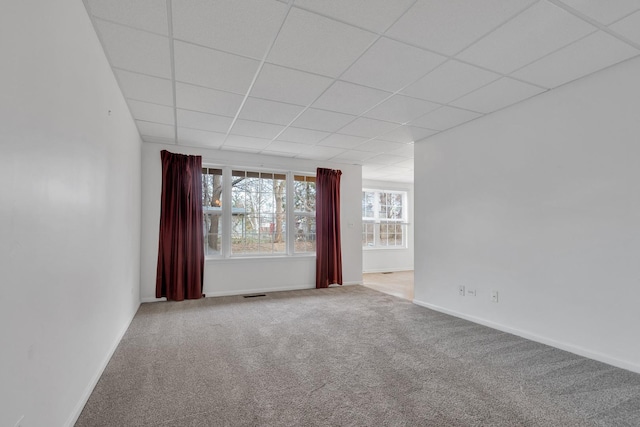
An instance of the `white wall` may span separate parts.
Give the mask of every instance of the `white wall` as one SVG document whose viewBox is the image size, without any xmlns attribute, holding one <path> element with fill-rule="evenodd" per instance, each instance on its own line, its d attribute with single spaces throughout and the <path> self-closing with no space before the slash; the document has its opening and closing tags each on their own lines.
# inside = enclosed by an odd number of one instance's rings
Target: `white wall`
<svg viewBox="0 0 640 427">
<path fill-rule="evenodd" d="M 141 142 L 81 1 L 4 1 L 0 18 L 0 79 L 2 87 L 0 99 L 0 272 L 1 287 L 0 318 L 0 425 L 12 427 L 24 415 L 21 426 L 61 426 L 73 423 L 139 304 L 140 160 Z"/>
<path fill-rule="evenodd" d="M 341 170 L 341 207 L 343 278 L 345 284 L 362 284 L 361 217 L 361 167 L 352 165 L 319 163 L 304 160 L 226 151 L 152 143 L 143 143 L 142 156 L 142 208 L 141 293 L 142 301 L 155 301 L 155 292 L 161 189 L 161 170 L 160 151 L 164 149 L 177 153 L 203 156 L 203 164 L 243 167 L 254 167 L 278 170 L 315 173 L 317 167 L 327 167 Z M 212 259 L 205 261 L 204 284 L 204 293 L 208 296 L 230 295 L 257 292 L 311 288 L 315 288 L 315 257 L 254 258 Z"/>
<path fill-rule="evenodd" d="M 640 276 L 640 59 L 636 58 L 456 129 L 416 144 L 416 212 L 420 212 L 421 220 L 416 223 L 415 302 L 428 305 L 564 348 L 574 352 L 640 372 L 640 340 L 637 333 L 640 317 L 638 298 Z M 458 284 L 477 290 L 477 297 L 457 295 Z M 491 303 L 490 290 L 499 290 L 499 303 Z"/>
<path fill-rule="evenodd" d="M 408 207 L 407 214 L 407 247 L 402 249 L 363 249 L 363 272 L 367 273 L 397 271 L 409 271 L 414 269 L 414 186 L 410 183 L 400 183 L 370 180 L 363 180 L 362 187 L 368 189 L 406 191 Z"/>
</svg>

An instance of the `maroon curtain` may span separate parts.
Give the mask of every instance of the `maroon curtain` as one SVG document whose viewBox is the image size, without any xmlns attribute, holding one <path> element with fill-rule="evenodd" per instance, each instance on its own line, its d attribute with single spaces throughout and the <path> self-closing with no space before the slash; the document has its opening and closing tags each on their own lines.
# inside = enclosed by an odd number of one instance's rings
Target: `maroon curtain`
<svg viewBox="0 0 640 427">
<path fill-rule="evenodd" d="M 340 183 L 341 171 L 328 169 L 318 168 L 316 180 L 316 288 L 326 288 L 332 284 L 342 284 L 342 270 L 340 224 Z"/>
<path fill-rule="evenodd" d="M 191 156 L 176 154 L 163 150 L 161 154 L 162 166 L 162 188 L 156 290 L 156 298 L 165 297 L 169 300 L 197 299 L 202 297 L 204 256 L 202 197 L 202 160 L 200 156 Z"/>
</svg>

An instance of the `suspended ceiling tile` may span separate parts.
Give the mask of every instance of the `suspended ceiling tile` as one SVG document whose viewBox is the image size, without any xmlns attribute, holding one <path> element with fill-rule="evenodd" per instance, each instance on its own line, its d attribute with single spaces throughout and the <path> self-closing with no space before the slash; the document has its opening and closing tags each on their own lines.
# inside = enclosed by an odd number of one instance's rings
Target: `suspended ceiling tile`
<svg viewBox="0 0 640 427">
<path fill-rule="evenodd" d="M 448 55 L 453 55 L 519 12 L 531 4 L 534 0 L 420 0 L 385 33 L 397 39 Z"/>
<path fill-rule="evenodd" d="M 270 139 L 259 138 L 247 136 L 233 135 L 229 135 L 226 140 L 224 144 L 223 148 L 235 148 L 250 149 L 258 151 L 263 149 L 269 145 L 271 141 Z"/>
<path fill-rule="evenodd" d="M 249 56 L 258 59 L 262 59 L 268 47 L 275 37 L 285 16 L 288 7 L 283 3 L 271 0 L 219 0 L 215 1 L 207 0 L 172 1 L 173 15 L 173 34 L 176 39 L 187 41 L 233 53 Z"/>
<path fill-rule="evenodd" d="M 189 128 L 213 132 L 218 132 L 226 134 L 232 122 L 232 118 L 224 116 L 192 111 L 177 109 L 177 118 L 178 126 L 185 128 Z"/>
<path fill-rule="evenodd" d="M 391 93 L 363 86 L 341 81 L 337 81 L 328 89 L 327 89 L 313 105 L 315 107 L 350 114 L 359 115 L 372 107 L 391 95 Z"/>
<path fill-rule="evenodd" d="M 389 154 L 413 159 L 414 155 L 414 144 L 408 144 L 403 147 L 389 152 Z"/>
<path fill-rule="evenodd" d="M 309 145 L 303 149 L 304 150 L 300 153 L 299 157 L 308 159 L 321 160 L 327 160 L 331 158 L 344 152 L 345 150 L 340 148 L 323 146 L 317 145 Z"/>
<path fill-rule="evenodd" d="M 133 118 L 137 120 L 147 121 L 170 125 L 174 125 L 174 109 L 171 107 L 150 103 L 133 100 L 128 100 L 127 102 L 131 111 Z"/>
<path fill-rule="evenodd" d="M 107 1 L 101 0 L 87 0 L 92 15 L 107 20 L 113 21 L 140 29 L 166 35 L 168 35 L 167 4 L 166 0 L 111 0 Z"/>
<path fill-rule="evenodd" d="M 256 121 L 282 125 L 288 125 L 304 108 L 302 106 L 250 97 L 248 97 L 239 115 L 239 118 Z"/>
<path fill-rule="evenodd" d="M 621 20 L 610 26 L 611 29 L 638 44 L 640 44 L 640 11 L 639 11 Z"/>
<path fill-rule="evenodd" d="M 142 74 L 130 72 L 122 70 L 114 70 L 120 85 L 121 90 L 126 98 L 170 106 L 173 106 L 173 92 L 171 80 L 148 76 Z"/>
<path fill-rule="evenodd" d="M 372 138 L 390 131 L 398 127 L 398 123 L 392 123 L 363 117 L 362 116 L 344 127 L 340 131 L 340 133 L 368 138 Z"/>
<path fill-rule="evenodd" d="M 384 153 L 386 154 L 381 154 L 373 157 L 369 159 L 367 159 L 367 163 L 373 164 L 390 165 L 395 165 L 400 162 L 407 160 L 405 157 L 396 156 Z"/>
<path fill-rule="evenodd" d="M 367 117 L 401 124 L 408 122 L 428 112 L 440 107 L 440 105 L 428 101 L 401 95 L 395 95 L 388 99 L 363 115 Z"/>
<path fill-rule="evenodd" d="M 357 162 L 363 162 L 368 159 L 376 155 L 375 153 L 364 151 L 352 150 L 348 150 L 334 157 L 334 159 L 342 161 Z"/>
<path fill-rule="evenodd" d="M 267 58 L 268 62 L 329 76 L 336 77 L 340 74 L 354 61 L 358 58 L 377 36 L 372 33 L 294 7 L 290 12 Z"/>
<path fill-rule="evenodd" d="M 275 140 L 270 143 L 264 150 L 268 152 L 287 153 L 293 155 L 301 153 L 304 149 L 306 144 L 292 142 L 279 140 Z"/>
<path fill-rule="evenodd" d="M 335 133 L 330 135 L 326 138 L 319 142 L 318 145 L 346 149 L 350 149 L 355 147 L 359 145 L 368 140 L 368 138 L 356 136 Z"/>
<path fill-rule="evenodd" d="M 171 78 L 171 72 L 169 46 L 169 38 L 142 31 L 133 29 L 101 20 L 96 20 L 96 25 L 102 37 L 103 44 L 112 66 L 114 67 L 158 77 Z"/>
<path fill-rule="evenodd" d="M 448 103 L 484 85 L 496 80 L 501 77 L 500 75 L 483 69 L 454 60 L 449 60 L 419 80 L 402 91 L 405 94 L 424 99 L 442 103 Z"/>
<path fill-rule="evenodd" d="M 640 51 L 604 32 L 599 31 L 533 63 L 512 74 L 516 77 L 543 86 L 552 88 L 592 73 L 629 58 L 638 55 Z"/>
<path fill-rule="evenodd" d="M 211 148 L 217 148 L 221 146 L 225 137 L 225 133 L 211 132 L 194 129 L 178 127 L 177 131 L 178 133 L 178 141 L 179 145 L 193 145 Z"/>
<path fill-rule="evenodd" d="M 603 24 L 608 25 L 617 20 L 624 17 L 629 14 L 640 9 L 640 0 L 617 0 L 613 1 L 593 0 L 560 0 L 565 4 L 573 8 L 587 16 Z"/>
<path fill-rule="evenodd" d="M 256 81 L 250 94 L 255 97 L 301 105 L 308 105 L 314 101 L 333 81 L 329 78 L 286 68 L 270 64 L 265 64 L 260 73 Z"/>
<path fill-rule="evenodd" d="M 234 117 L 243 100 L 241 95 L 210 89 L 200 87 L 178 82 L 176 85 L 176 99 L 177 107 L 184 109 L 203 112 L 225 116 Z"/>
<path fill-rule="evenodd" d="M 316 130 L 305 129 L 293 127 L 288 127 L 277 139 L 284 141 L 308 144 L 315 144 L 327 137 L 330 133 Z"/>
<path fill-rule="evenodd" d="M 199 85 L 234 93 L 245 94 L 249 88 L 259 65 L 258 61 L 227 53 L 177 41 L 174 44 L 175 68 L 175 75 L 177 81 Z"/>
<path fill-rule="evenodd" d="M 311 108 L 309 108 L 300 115 L 293 124 L 293 126 L 329 132 L 334 132 L 338 130 L 348 123 L 354 120 L 356 116 L 346 114 Z"/>
<path fill-rule="evenodd" d="M 233 134 L 252 137 L 265 138 L 270 140 L 276 137 L 284 128 L 284 126 L 248 120 L 238 119 L 231 130 L 232 135 Z"/>
<path fill-rule="evenodd" d="M 355 148 L 360 151 L 366 151 L 382 153 L 387 153 L 404 147 L 406 144 L 388 141 L 376 139 L 372 139 L 367 141 L 360 145 Z"/>
<path fill-rule="evenodd" d="M 483 113 L 489 113 L 513 104 L 545 91 L 545 89 L 505 77 L 463 97 L 452 103 L 452 105 L 458 107 Z"/>
<path fill-rule="evenodd" d="M 414 159 L 406 159 L 404 160 L 403 160 L 394 164 L 394 166 L 406 168 L 412 170 L 414 169 L 415 165 Z"/>
<path fill-rule="evenodd" d="M 444 106 L 413 121 L 410 124 L 420 127 L 436 130 L 445 130 L 482 116 L 482 114 L 448 106 Z"/>
<path fill-rule="evenodd" d="M 352 0 L 348 1 L 340 0 L 325 0 L 321 1 L 313 0 L 297 0 L 295 4 L 296 5 L 345 22 L 354 25 L 376 32 L 382 32 L 404 13 L 414 0 L 396 0 L 392 1 L 384 0 Z"/>
<path fill-rule="evenodd" d="M 340 77 L 343 80 L 371 87 L 394 92 L 413 82 L 443 62 L 447 58 L 436 54 L 383 37 L 381 38 L 361 57 Z"/>
<path fill-rule="evenodd" d="M 136 124 L 140 134 L 143 136 L 158 137 L 174 140 L 175 138 L 175 130 L 174 126 L 170 125 L 148 122 L 144 121 L 136 120 Z"/>
<path fill-rule="evenodd" d="M 596 30 L 596 28 L 566 11 L 546 1 L 542 1 L 534 5 L 457 56 L 461 59 L 502 73 L 508 74 Z"/>
<path fill-rule="evenodd" d="M 438 131 L 434 130 L 405 125 L 379 136 L 378 139 L 397 142 L 408 144 L 438 133 Z M 412 146 L 410 150 L 413 150 Z"/>
</svg>

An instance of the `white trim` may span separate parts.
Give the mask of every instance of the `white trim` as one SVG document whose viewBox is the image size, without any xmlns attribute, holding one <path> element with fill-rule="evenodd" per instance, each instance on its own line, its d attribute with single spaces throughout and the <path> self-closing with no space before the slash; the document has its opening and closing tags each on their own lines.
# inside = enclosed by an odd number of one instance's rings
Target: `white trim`
<svg viewBox="0 0 640 427">
<path fill-rule="evenodd" d="M 542 336 L 536 334 L 531 332 L 511 327 L 492 321 L 462 313 L 415 299 L 413 299 L 414 304 L 463 319 L 524 338 L 544 344 L 588 358 L 630 371 L 640 373 L 640 365 L 622 360 L 597 352 Z"/>
<path fill-rule="evenodd" d="M 167 301 L 166 297 L 157 298 L 153 297 L 144 297 L 146 298 L 141 298 L 141 303 L 160 302 L 165 302 Z"/>
<path fill-rule="evenodd" d="M 413 268 L 392 268 L 388 269 L 376 269 L 363 271 L 364 274 L 371 273 L 375 273 L 396 272 L 404 272 L 413 271 Z"/>
<path fill-rule="evenodd" d="M 301 285 L 281 287 L 271 288 L 241 289 L 229 291 L 207 292 L 205 289 L 206 298 L 212 297 L 233 296 L 238 296 L 258 293 L 277 292 L 298 290 L 315 289 L 315 284 L 308 284 L 306 285 Z M 142 303 L 159 302 L 163 302 L 167 301 L 166 298 L 142 298 Z M 355 280 L 350 282 L 344 282 L 343 286 L 361 285 L 363 283 Z M 334 287 L 340 287 L 338 285 Z"/>
<path fill-rule="evenodd" d="M 76 405 L 64 426 L 72 427 L 74 426 L 82 412 L 88 400 L 95 388 L 98 382 L 121 341 L 124 335 L 129 328 L 140 306 L 138 303 L 138 307 L 133 312 L 133 314 L 125 326 L 120 332 L 100 365 L 98 370 L 87 386 L 81 398 Z"/>
</svg>

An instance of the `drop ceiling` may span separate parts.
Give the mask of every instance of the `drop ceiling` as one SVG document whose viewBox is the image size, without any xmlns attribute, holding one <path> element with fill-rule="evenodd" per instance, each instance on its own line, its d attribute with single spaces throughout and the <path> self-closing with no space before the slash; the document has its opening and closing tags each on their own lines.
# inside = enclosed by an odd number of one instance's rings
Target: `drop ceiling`
<svg viewBox="0 0 640 427">
<path fill-rule="evenodd" d="M 363 165 L 363 178 L 402 182 L 413 182 L 413 144 L 419 141 L 537 95 L 640 54 L 640 0 L 295 0 L 85 0 L 85 5 L 144 141 Z"/>
</svg>

